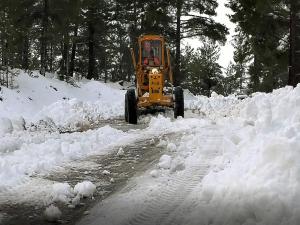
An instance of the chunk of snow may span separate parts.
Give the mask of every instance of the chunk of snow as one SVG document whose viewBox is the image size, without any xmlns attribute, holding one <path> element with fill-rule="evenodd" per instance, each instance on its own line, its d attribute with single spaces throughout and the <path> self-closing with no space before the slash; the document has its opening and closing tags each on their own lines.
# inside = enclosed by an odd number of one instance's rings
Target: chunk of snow
<svg viewBox="0 0 300 225">
<path fill-rule="evenodd" d="M 50 222 L 56 222 L 61 218 L 62 214 L 58 207 L 54 206 L 55 205 L 51 205 L 47 207 L 44 212 L 45 219 Z"/>
<path fill-rule="evenodd" d="M 150 173 L 150 174 L 153 178 L 157 178 L 159 176 L 159 172 L 156 170 L 152 170 Z"/>
<path fill-rule="evenodd" d="M 174 159 L 173 158 L 170 170 L 172 172 L 181 171 L 185 169 L 185 160 L 183 158 L 179 157 Z"/>
<path fill-rule="evenodd" d="M 53 185 L 53 190 L 51 196 L 52 194 L 53 201 L 59 201 L 65 203 L 69 202 L 74 195 L 74 193 L 72 187 L 67 183 L 57 183 Z"/>
<path fill-rule="evenodd" d="M 96 191 L 96 187 L 92 182 L 88 181 L 83 181 L 83 182 L 76 184 L 74 188 L 74 192 L 82 197 L 92 197 L 93 193 Z"/>
<path fill-rule="evenodd" d="M 106 170 L 105 170 L 101 173 L 104 175 L 110 175 L 112 173 L 110 171 Z"/>
<path fill-rule="evenodd" d="M 157 145 L 157 147 L 163 147 L 167 145 L 168 144 L 166 140 L 162 140 L 162 138 Z"/>
<path fill-rule="evenodd" d="M 122 147 L 120 147 L 117 153 L 117 156 L 123 156 L 124 155 L 124 151 Z"/>
<path fill-rule="evenodd" d="M 11 120 L 7 118 L 3 117 L 1 118 L 0 119 L 0 135 L 4 135 L 10 133 L 12 133 L 13 129 L 13 126 Z"/>
<path fill-rule="evenodd" d="M 161 156 L 161 157 L 158 164 L 159 168 L 166 169 L 170 169 L 171 165 L 171 161 L 172 161 L 171 157 L 168 155 L 165 155 Z"/>
<path fill-rule="evenodd" d="M 80 204 L 80 198 L 81 200 L 80 195 L 81 194 L 78 194 L 74 197 L 76 198 L 73 198 L 71 202 L 74 207 L 75 207 Z"/>
<path fill-rule="evenodd" d="M 25 120 L 21 115 L 20 117 L 16 119 L 12 119 L 13 130 L 16 131 L 21 131 L 25 130 L 25 124 L 26 126 Z"/>
<path fill-rule="evenodd" d="M 170 151 L 176 151 L 176 147 L 177 148 L 175 144 L 174 143 L 170 143 L 167 145 L 167 149 Z"/>
<path fill-rule="evenodd" d="M 150 144 L 153 145 L 155 144 L 155 139 L 152 138 L 150 141 Z"/>
</svg>

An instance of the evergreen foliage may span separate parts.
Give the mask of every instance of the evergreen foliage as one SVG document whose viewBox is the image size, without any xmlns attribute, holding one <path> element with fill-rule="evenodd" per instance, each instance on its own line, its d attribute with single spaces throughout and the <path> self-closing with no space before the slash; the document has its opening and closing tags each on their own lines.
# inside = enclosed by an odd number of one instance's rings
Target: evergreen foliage
<svg viewBox="0 0 300 225">
<path fill-rule="evenodd" d="M 240 52 L 246 52 L 251 61 L 248 68 L 248 72 L 250 76 L 249 85 L 250 92 L 261 91 L 269 92 L 276 88 L 286 85 L 288 76 L 288 55 L 289 45 L 288 41 L 289 25 L 289 6 L 288 1 L 282 0 L 273 0 L 269 1 L 253 0 L 248 1 L 240 0 L 230 0 L 228 6 L 232 9 L 234 13 L 231 17 L 232 22 L 236 23 L 238 27 L 237 28 L 245 41 L 239 45 L 242 50 Z"/>
<path fill-rule="evenodd" d="M 186 78 L 184 83 L 184 87 L 188 88 L 192 93 L 197 94 L 202 94 L 210 97 L 211 91 L 215 91 L 219 93 L 224 93 L 223 88 L 223 79 L 221 67 L 217 62 L 219 57 L 220 48 L 212 41 L 204 41 L 203 46 L 195 50 L 188 47 L 185 50 L 185 55 L 183 58 L 183 66 L 184 64 L 183 71 Z"/>
<path fill-rule="evenodd" d="M 171 52 L 175 59 L 174 62 L 175 74 L 180 75 L 181 40 L 188 37 L 210 38 L 221 42 L 225 42 L 226 27 L 214 21 L 212 17 L 216 15 L 215 10 L 218 4 L 216 0 L 195 1 L 173 0 L 158 0 L 152 1 L 136 0 L 0 0 L 0 40 L 1 66 L 6 67 L 39 70 L 43 75 L 47 72 L 57 72 L 60 78 L 67 80 L 75 75 L 80 75 L 90 79 L 101 79 L 107 81 L 130 80 L 134 72 L 129 49 L 136 46 L 136 42 L 139 35 L 147 33 L 161 34 L 165 36 L 170 44 Z M 182 76 L 177 83 L 183 81 Z"/>
</svg>

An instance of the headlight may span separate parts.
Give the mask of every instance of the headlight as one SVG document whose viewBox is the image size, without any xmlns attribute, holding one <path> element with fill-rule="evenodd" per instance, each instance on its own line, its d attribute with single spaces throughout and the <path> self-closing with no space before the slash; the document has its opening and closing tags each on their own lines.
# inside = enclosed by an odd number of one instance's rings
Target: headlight
<svg viewBox="0 0 300 225">
<path fill-rule="evenodd" d="M 151 72 L 153 73 L 151 74 L 158 74 L 159 73 L 158 69 L 154 68 L 153 68 Z"/>
</svg>

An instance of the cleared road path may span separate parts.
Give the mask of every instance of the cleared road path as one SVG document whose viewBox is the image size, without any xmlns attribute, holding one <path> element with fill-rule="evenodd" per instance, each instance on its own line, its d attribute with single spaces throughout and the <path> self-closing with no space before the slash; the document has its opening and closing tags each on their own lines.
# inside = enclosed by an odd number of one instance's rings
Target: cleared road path
<svg viewBox="0 0 300 225">
<path fill-rule="evenodd" d="M 223 136 L 216 125 L 204 127 L 205 131 L 198 141 L 201 145 L 203 152 L 202 157 L 192 161 L 182 169 L 178 171 L 169 172 L 163 171 L 161 176 L 156 179 L 149 175 L 151 169 L 144 174 L 131 180 L 125 188 L 116 193 L 97 205 L 91 210 L 90 214 L 80 221 L 78 225 L 124 225 L 150 225 L 185 224 L 185 212 L 190 212 L 196 204 L 202 204 L 193 200 L 193 196 L 201 186 L 202 179 L 208 172 L 210 168 L 210 162 L 221 153 L 223 144 Z M 176 158 L 178 153 L 173 153 L 172 157 Z M 181 140 L 172 140 L 178 144 Z"/>
</svg>

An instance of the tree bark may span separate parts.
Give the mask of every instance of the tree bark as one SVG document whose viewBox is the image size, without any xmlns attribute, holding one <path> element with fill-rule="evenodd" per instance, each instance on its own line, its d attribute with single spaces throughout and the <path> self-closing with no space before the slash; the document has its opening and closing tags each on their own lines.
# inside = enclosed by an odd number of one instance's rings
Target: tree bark
<svg viewBox="0 0 300 225">
<path fill-rule="evenodd" d="M 40 72 L 43 76 L 44 75 L 47 70 L 47 37 L 46 37 L 48 29 L 48 24 L 49 8 L 49 4 L 48 0 L 44 0 L 44 5 L 42 21 L 42 25 L 41 42 L 41 63 Z"/>
<path fill-rule="evenodd" d="M 53 44 L 51 42 L 50 44 L 50 53 L 49 66 L 49 70 L 50 72 L 54 72 L 53 69 L 54 54 Z"/>
<path fill-rule="evenodd" d="M 88 53 L 89 57 L 88 68 L 88 74 L 87 79 L 91 79 L 94 78 L 95 80 L 95 53 L 94 49 L 95 45 L 95 32 L 94 25 L 92 21 L 89 21 L 88 24 L 88 34 L 89 32 L 88 39 Z"/>
<path fill-rule="evenodd" d="M 176 50 L 175 57 L 174 78 L 175 87 L 176 86 L 180 85 L 182 78 L 180 73 L 181 55 L 181 23 L 182 5 L 183 4 L 182 0 L 177 0 L 176 5 L 176 10 L 177 8 L 176 15 L 176 31 L 175 44 Z"/>
<path fill-rule="evenodd" d="M 300 20 L 299 16 L 296 15 L 300 13 L 300 5 L 297 1 L 293 0 L 291 0 L 290 3 L 290 36 L 289 40 L 290 44 L 289 57 L 289 74 L 288 85 L 294 86 L 295 88 L 300 81 L 300 47 L 299 41 L 300 41 L 299 36 L 300 38 Z"/>
<path fill-rule="evenodd" d="M 28 33 L 26 33 L 23 38 L 22 55 L 22 69 L 27 70 L 29 69 L 29 38 Z"/>
<path fill-rule="evenodd" d="M 73 77 L 75 65 L 75 59 L 77 48 L 77 44 L 76 46 L 77 42 L 78 31 L 78 27 L 77 24 L 74 28 L 74 34 L 72 44 L 72 48 L 70 61 L 69 70 L 69 77 Z"/>
<path fill-rule="evenodd" d="M 62 51 L 62 57 L 61 70 L 61 74 L 62 76 L 67 77 L 69 74 L 68 67 L 69 67 L 68 63 L 69 47 L 69 36 L 68 32 L 66 32 L 63 38 Z"/>
</svg>

